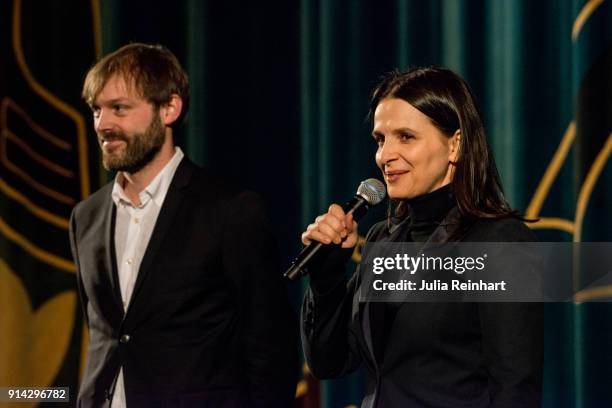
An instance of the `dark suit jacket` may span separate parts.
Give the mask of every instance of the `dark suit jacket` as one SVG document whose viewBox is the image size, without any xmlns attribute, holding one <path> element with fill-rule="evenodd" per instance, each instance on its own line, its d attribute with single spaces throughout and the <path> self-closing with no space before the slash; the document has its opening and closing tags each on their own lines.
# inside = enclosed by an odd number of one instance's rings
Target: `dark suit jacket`
<svg viewBox="0 0 612 408">
<path fill-rule="evenodd" d="M 400 303 L 381 356 L 376 354 L 372 335 L 381 324 L 375 314 L 382 303 L 359 303 L 358 298 L 360 279 L 359 271 L 347 282 L 342 271 L 351 251 L 337 251 L 311 272 L 311 285 L 302 305 L 302 342 L 307 360 L 314 375 L 320 379 L 341 377 L 353 371 L 363 363 L 368 373 L 366 395 L 361 406 L 382 408 L 439 407 L 536 407 L 540 405 L 543 356 L 543 304 L 525 303 Z M 463 235 L 462 242 L 533 241 L 534 236 L 523 223 L 514 219 L 479 220 Z M 365 240 L 369 242 L 399 242 L 410 241 L 408 229 L 400 227 L 392 232 L 384 221 L 373 226 Z M 427 242 L 447 242 L 458 223 L 458 210 L 453 208 Z"/>
<path fill-rule="evenodd" d="M 292 318 L 280 273 L 275 246 L 258 195 L 232 187 L 197 167 L 185 158 L 177 168 L 141 264 L 128 310 L 124 315 L 120 293 L 114 247 L 115 206 L 111 198 L 112 182 L 76 206 L 72 213 L 70 230 L 72 250 L 77 269 L 79 292 L 89 327 L 90 340 L 86 370 L 79 394 L 79 406 L 105 406 L 121 365 L 124 371 L 127 406 L 283 407 L 292 405 L 299 362 L 296 347 L 297 327 Z"/>
</svg>

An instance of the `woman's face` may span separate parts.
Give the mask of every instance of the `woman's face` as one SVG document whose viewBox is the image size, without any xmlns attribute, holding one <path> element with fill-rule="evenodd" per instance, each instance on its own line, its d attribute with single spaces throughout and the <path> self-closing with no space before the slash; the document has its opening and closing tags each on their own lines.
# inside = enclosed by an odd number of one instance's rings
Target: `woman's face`
<svg viewBox="0 0 612 408">
<path fill-rule="evenodd" d="M 372 134 L 378 145 L 376 156 L 376 162 L 383 174 L 387 187 L 389 197 L 393 199 L 409 199 L 425 194 L 450 183 L 452 176 L 453 167 L 450 162 L 455 162 L 458 156 L 460 132 L 458 129 L 453 136 L 449 137 L 444 134 L 433 125 L 429 118 L 404 100 L 393 98 L 387 98 L 380 101 L 374 113 L 374 125 Z"/>
</svg>

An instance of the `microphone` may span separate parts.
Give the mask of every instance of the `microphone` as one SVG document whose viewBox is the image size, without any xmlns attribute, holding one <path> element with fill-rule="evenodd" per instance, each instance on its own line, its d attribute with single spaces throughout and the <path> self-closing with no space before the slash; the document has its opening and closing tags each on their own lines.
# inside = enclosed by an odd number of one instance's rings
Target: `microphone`
<svg viewBox="0 0 612 408">
<path fill-rule="evenodd" d="M 386 197 L 386 190 L 384 184 L 378 179 L 371 178 L 361 182 L 353 199 L 342 206 L 343 210 L 347 213 L 352 211 L 354 220 L 359 221 L 371 206 L 378 204 Z M 308 273 L 308 265 L 313 262 L 313 259 L 330 250 L 333 246 L 324 244 L 317 241 L 313 241 L 300 252 L 283 276 L 291 281 L 295 281 Z"/>
</svg>

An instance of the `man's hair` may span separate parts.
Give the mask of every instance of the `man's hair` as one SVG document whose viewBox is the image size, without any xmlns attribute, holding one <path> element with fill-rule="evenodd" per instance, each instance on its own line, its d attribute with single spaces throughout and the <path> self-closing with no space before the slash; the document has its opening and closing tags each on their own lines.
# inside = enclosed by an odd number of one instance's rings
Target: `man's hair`
<svg viewBox="0 0 612 408">
<path fill-rule="evenodd" d="M 372 119 L 379 102 L 386 98 L 395 98 L 404 100 L 427 116 L 435 127 L 448 137 L 452 136 L 456 130 L 461 130 L 459 156 L 455 164 L 454 176 L 451 185 L 460 211 L 463 217 L 481 217 L 490 218 L 515 217 L 523 219 L 506 202 L 497 168 L 485 135 L 483 123 L 474 97 L 465 81 L 451 70 L 438 67 L 420 67 L 405 72 L 394 71 L 386 75 L 375 89 L 371 101 L 369 114 Z M 398 205 L 396 209 L 403 210 L 404 205 Z"/>
<path fill-rule="evenodd" d="M 157 108 L 169 102 L 172 94 L 176 94 L 183 100 L 182 113 L 173 126 L 181 124 L 185 119 L 188 111 L 189 97 L 189 87 L 188 76 L 173 53 L 163 46 L 138 43 L 131 43 L 105 56 L 95 63 L 86 76 L 82 92 L 83 99 L 91 106 L 108 81 L 112 76 L 117 75 L 124 79 L 129 90 L 134 91 Z"/>
</svg>

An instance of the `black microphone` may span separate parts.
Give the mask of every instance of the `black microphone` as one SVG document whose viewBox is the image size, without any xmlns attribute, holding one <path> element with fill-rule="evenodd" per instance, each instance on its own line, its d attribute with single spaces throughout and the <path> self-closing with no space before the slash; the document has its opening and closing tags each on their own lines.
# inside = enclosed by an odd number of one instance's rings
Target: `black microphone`
<svg viewBox="0 0 612 408">
<path fill-rule="evenodd" d="M 379 180 L 372 178 L 361 182 L 353 199 L 342 206 L 343 210 L 347 213 L 352 211 L 354 220 L 359 221 L 371 206 L 378 204 L 385 198 L 386 192 L 384 184 Z M 301 251 L 287 271 L 285 272 L 284 277 L 293 281 L 300 278 L 308 273 L 308 265 L 313 262 L 313 259 L 333 248 L 333 245 L 326 245 L 318 241 L 314 241 Z"/>
</svg>

